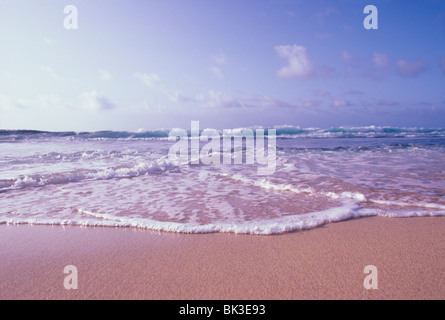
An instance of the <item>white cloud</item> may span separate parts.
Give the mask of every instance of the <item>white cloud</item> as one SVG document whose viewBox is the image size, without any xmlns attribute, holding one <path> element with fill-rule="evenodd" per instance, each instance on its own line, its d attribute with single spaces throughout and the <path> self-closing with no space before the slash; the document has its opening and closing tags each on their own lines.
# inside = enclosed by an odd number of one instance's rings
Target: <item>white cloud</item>
<svg viewBox="0 0 445 320">
<path fill-rule="evenodd" d="M 0 94 L 0 107 L 6 109 L 10 109 L 21 108 L 23 109 L 30 108 L 36 109 L 62 107 L 62 100 L 60 96 L 55 94 L 40 94 L 32 98 L 24 97 L 20 97 L 12 99 L 3 94 Z"/>
<path fill-rule="evenodd" d="M 57 107 L 61 106 L 62 102 L 61 97 L 57 95 L 53 94 L 40 94 L 42 95 L 38 95 L 36 99 L 36 103 L 41 106 L 44 107 L 48 108 Z"/>
<path fill-rule="evenodd" d="M 210 90 L 192 95 L 185 95 L 171 89 L 166 84 L 158 75 L 154 74 L 136 73 L 135 76 L 142 81 L 145 85 L 158 91 L 164 94 L 172 101 L 178 103 L 182 103 L 201 108 L 209 108 L 213 109 L 224 108 L 257 107 L 294 107 L 288 103 L 265 96 L 253 96 L 237 98 L 225 92 L 214 90 Z M 219 70 L 213 70 L 216 74 L 214 75 L 218 75 Z"/>
<path fill-rule="evenodd" d="M 271 108 L 290 108 L 295 107 L 295 106 L 281 100 L 269 97 L 265 95 L 257 95 L 259 96 L 248 97 L 244 99 L 243 104 L 247 106 L 248 107 Z"/>
<path fill-rule="evenodd" d="M 149 74 L 136 72 L 134 75 L 137 78 L 148 87 L 156 90 L 167 96 L 171 101 L 176 102 L 185 102 L 190 100 L 190 98 L 185 96 L 178 92 L 168 87 L 166 83 L 156 74 L 153 73 Z"/>
<path fill-rule="evenodd" d="M 225 78 L 224 77 L 223 71 L 218 67 L 214 67 L 216 66 L 210 68 L 210 72 L 217 77 L 221 79 Z"/>
<path fill-rule="evenodd" d="M 319 106 L 320 105 L 320 101 L 307 98 L 302 98 L 301 101 L 301 105 L 306 108 L 314 108 Z"/>
<path fill-rule="evenodd" d="M 351 62 L 355 60 L 356 59 L 355 56 L 348 52 L 349 51 L 344 50 L 343 52 L 342 50 L 342 58 L 347 62 Z"/>
<path fill-rule="evenodd" d="M 317 21 L 320 23 L 323 23 L 325 18 L 332 15 L 337 14 L 339 13 L 337 9 L 330 7 L 328 7 L 321 11 L 316 14 Z"/>
<path fill-rule="evenodd" d="M 346 100 L 341 98 L 335 98 L 333 101 L 333 106 L 336 107 L 347 107 L 351 105 L 349 101 Z"/>
<path fill-rule="evenodd" d="M 43 39 L 43 40 L 47 45 L 52 46 L 55 44 L 55 41 L 52 39 L 46 37 L 44 38 Z"/>
<path fill-rule="evenodd" d="M 160 78 L 158 75 L 153 73 L 149 74 L 136 72 L 135 75 L 138 79 L 142 81 L 146 86 L 160 90 L 161 89 L 165 88 L 165 84 Z"/>
<path fill-rule="evenodd" d="M 97 92 L 93 90 L 94 91 L 82 93 L 80 97 L 80 98 L 84 107 L 89 109 L 102 111 L 114 109 L 116 107 L 114 103 L 107 98 L 102 92 Z"/>
<path fill-rule="evenodd" d="M 52 67 L 48 66 L 41 66 L 41 70 L 45 72 L 51 76 L 57 81 L 62 80 L 62 77 L 60 76 L 54 71 Z"/>
<path fill-rule="evenodd" d="M 217 77 L 221 79 L 225 78 L 224 77 L 224 74 L 222 68 L 219 66 L 226 64 L 227 60 L 226 54 L 224 52 L 220 52 L 211 56 L 213 61 L 217 66 L 213 66 L 210 68 L 210 72 Z"/>
<path fill-rule="evenodd" d="M 386 54 L 382 53 L 374 52 L 373 59 L 373 64 L 369 70 L 365 74 L 371 78 L 377 80 L 382 79 L 388 76 L 392 70 L 390 61 Z"/>
<path fill-rule="evenodd" d="M 281 78 L 297 78 L 306 79 L 310 78 L 314 76 L 314 71 L 311 63 L 307 55 L 306 47 L 295 45 L 282 45 L 280 46 L 275 46 L 275 50 L 281 58 L 287 59 L 288 65 L 277 71 L 276 75 Z"/>
<path fill-rule="evenodd" d="M 400 75 L 404 77 L 415 77 L 419 75 L 421 73 L 426 70 L 426 62 L 422 60 L 415 62 L 408 62 L 404 60 L 398 60 L 397 65 L 397 70 L 399 74 Z"/>
<path fill-rule="evenodd" d="M 102 79 L 106 81 L 111 80 L 113 79 L 112 75 L 107 71 L 103 69 L 99 69 L 99 72 Z"/>
<path fill-rule="evenodd" d="M 164 94 L 173 102 L 190 103 L 195 103 L 201 107 L 220 108 L 240 107 L 241 105 L 236 99 L 226 93 L 210 90 L 206 93 L 201 93 L 191 96 L 184 95 L 168 87 L 164 81 L 156 74 L 136 73 L 135 76 L 142 81 L 145 85 L 158 91 Z M 217 76 L 220 71 L 216 70 L 213 70 Z M 218 75 L 222 77 L 222 73 Z"/>
<path fill-rule="evenodd" d="M 390 62 L 386 54 L 382 54 L 377 52 L 374 53 L 373 61 L 375 66 L 378 67 L 388 67 L 390 63 Z"/>
<path fill-rule="evenodd" d="M 212 90 L 210 90 L 204 94 L 197 94 L 194 100 L 196 102 L 200 105 L 204 107 L 219 108 L 227 108 L 240 107 L 242 106 L 240 102 L 229 94 Z"/>
</svg>

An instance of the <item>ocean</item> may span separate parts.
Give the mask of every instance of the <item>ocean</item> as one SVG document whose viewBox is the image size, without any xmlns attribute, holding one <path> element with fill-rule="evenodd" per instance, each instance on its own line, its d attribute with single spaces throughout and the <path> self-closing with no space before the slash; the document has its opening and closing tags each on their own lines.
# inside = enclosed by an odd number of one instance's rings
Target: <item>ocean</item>
<svg viewBox="0 0 445 320">
<path fill-rule="evenodd" d="M 26 130 L 0 130 L 0 224 L 71 225 L 94 227 L 99 226 L 140 228 L 149 230 L 185 233 L 200 233 L 219 232 L 268 235 L 318 227 L 330 222 L 338 222 L 354 218 L 377 216 L 392 218 L 408 218 L 420 216 L 445 216 L 445 129 L 378 127 L 339 127 L 326 129 L 277 126 L 275 164 L 273 174 L 258 175 L 259 163 L 228 163 L 210 164 L 172 161 L 168 154 L 175 142 L 168 139 L 170 130 L 135 132 L 49 132 Z M 245 142 L 238 150 L 230 149 L 246 159 L 249 151 Z M 218 157 L 224 150 L 212 150 Z M 207 143 L 200 142 L 200 148 Z M 232 132 L 242 132 L 241 128 Z"/>
</svg>

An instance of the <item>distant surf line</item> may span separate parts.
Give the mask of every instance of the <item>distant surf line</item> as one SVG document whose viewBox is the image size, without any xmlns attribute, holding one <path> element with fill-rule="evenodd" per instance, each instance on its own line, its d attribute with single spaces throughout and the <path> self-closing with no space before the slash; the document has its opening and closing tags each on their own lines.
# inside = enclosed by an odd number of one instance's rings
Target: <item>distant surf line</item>
<svg viewBox="0 0 445 320">
<path fill-rule="evenodd" d="M 196 165 L 201 164 L 207 165 L 212 164 L 220 164 L 222 159 L 223 164 L 232 164 L 232 158 L 234 164 L 243 164 L 243 139 L 245 139 L 245 164 L 253 164 L 255 163 L 266 166 L 259 166 L 257 170 L 258 175 L 271 175 L 275 172 L 276 166 L 276 129 L 267 129 L 267 151 L 265 148 L 265 130 L 245 128 L 238 130 L 224 129 L 221 136 L 219 131 L 215 129 L 205 129 L 200 132 L 199 125 L 199 121 L 191 121 L 190 140 L 190 149 L 189 146 L 189 137 L 186 129 L 172 129 L 169 134 L 168 140 L 177 142 L 169 148 L 168 157 L 169 161 L 183 163 L 185 162 Z M 199 141 L 209 142 L 200 149 Z M 223 150 L 221 153 L 221 137 L 223 141 Z M 233 149 L 232 146 L 232 138 L 233 140 Z"/>
</svg>

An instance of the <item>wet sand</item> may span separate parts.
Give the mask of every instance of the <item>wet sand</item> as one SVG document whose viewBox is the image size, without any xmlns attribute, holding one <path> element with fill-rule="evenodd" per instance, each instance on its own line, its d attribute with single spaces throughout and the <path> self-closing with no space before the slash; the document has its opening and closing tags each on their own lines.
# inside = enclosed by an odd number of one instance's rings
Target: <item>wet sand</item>
<svg viewBox="0 0 445 320">
<path fill-rule="evenodd" d="M 232 299 L 236 300 L 257 299 L 445 299 L 445 217 L 399 218 L 373 217 L 328 224 L 315 229 L 273 236 L 263 236 L 224 234 L 184 234 L 162 233 L 126 228 L 93 228 L 22 225 L 18 226 L 0 225 L 0 299 Z M 78 271 L 78 290 L 65 290 L 63 268 L 68 265 L 75 265 Z M 368 265 L 375 265 L 378 271 L 378 290 L 366 290 L 363 285 L 366 275 L 363 268 Z"/>
</svg>

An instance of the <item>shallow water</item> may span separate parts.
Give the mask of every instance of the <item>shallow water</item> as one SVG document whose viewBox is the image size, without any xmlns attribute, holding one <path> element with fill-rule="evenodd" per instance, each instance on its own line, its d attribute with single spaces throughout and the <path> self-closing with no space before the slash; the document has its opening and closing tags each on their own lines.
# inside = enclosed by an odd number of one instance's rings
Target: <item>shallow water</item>
<svg viewBox="0 0 445 320">
<path fill-rule="evenodd" d="M 369 127 L 357 128 L 305 129 L 279 126 L 276 130 L 276 167 L 273 174 L 264 176 L 258 174 L 258 164 L 202 164 L 178 163 L 169 159 L 168 152 L 174 142 L 168 141 L 168 131 L 133 133 L 129 132 L 59 133 L 28 131 L 0 131 L 0 223 L 20 224 L 25 223 L 39 224 L 135 227 L 174 232 L 200 233 L 207 232 L 226 232 L 260 234 L 273 234 L 314 227 L 330 222 L 365 216 L 378 216 L 400 217 L 445 215 L 445 129 Z"/>
</svg>

